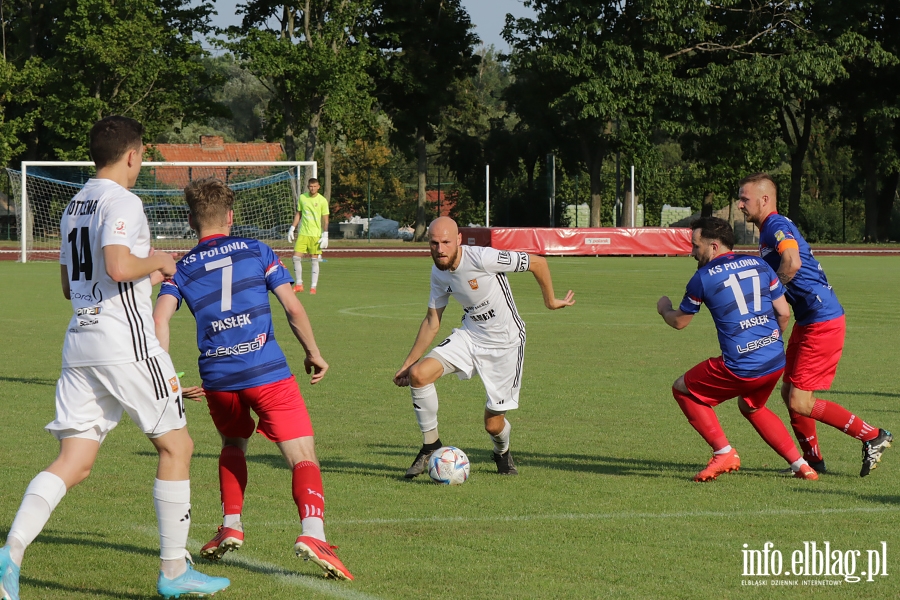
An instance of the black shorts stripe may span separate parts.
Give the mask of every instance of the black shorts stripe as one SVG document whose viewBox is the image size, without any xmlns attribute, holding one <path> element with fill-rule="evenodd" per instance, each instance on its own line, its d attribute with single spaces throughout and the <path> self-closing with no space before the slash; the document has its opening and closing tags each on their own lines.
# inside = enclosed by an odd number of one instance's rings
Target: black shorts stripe
<svg viewBox="0 0 900 600">
<path fill-rule="evenodd" d="M 153 383 L 156 399 L 159 400 L 167 398 L 168 396 L 165 385 L 166 385 L 165 378 L 155 356 L 146 361 Z"/>
<path fill-rule="evenodd" d="M 524 344 L 518 347 L 518 354 L 516 366 L 516 373 L 515 378 L 513 384 L 513 388 L 517 388 L 520 387 L 521 379 L 524 357 L 524 348 L 525 348 Z"/>
</svg>

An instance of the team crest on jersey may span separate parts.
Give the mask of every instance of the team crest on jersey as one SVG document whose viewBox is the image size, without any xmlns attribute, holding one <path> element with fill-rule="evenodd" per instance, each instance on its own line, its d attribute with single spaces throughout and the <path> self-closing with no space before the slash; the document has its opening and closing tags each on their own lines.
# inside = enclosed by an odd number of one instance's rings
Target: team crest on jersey
<svg viewBox="0 0 900 600">
<path fill-rule="evenodd" d="M 452 290 L 450 286 L 448 286 L 446 292 L 447 293 L 452 293 Z"/>
<path fill-rule="evenodd" d="M 127 223 L 125 219 L 119 218 L 115 223 L 114 231 L 114 235 L 125 237 L 127 236 Z"/>
<path fill-rule="evenodd" d="M 468 283 L 469 284 L 471 289 L 473 290 L 477 290 L 478 288 L 478 284 L 477 279 L 472 279 L 474 280 L 469 280 Z"/>
<path fill-rule="evenodd" d="M 173 393 L 178 391 L 179 389 L 179 384 L 177 376 L 173 377 L 168 380 L 172 391 Z"/>
</svg>

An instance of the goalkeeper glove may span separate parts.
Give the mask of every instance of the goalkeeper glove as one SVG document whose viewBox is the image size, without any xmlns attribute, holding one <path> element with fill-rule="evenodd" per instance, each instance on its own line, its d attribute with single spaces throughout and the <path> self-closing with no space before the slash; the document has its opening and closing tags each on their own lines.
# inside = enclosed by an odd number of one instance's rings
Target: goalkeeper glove
<svg viewBox="0 0 900 600">
<path fill-rule="evenodd" d="M 295 228 L 292 224 L 289 229 L 287 235 L 287 239 L 289 243 L 293 243 L 295 238 L 294 234 L 295 230 Z"/>
<path fill-rule="evenodd" d="M 319 241 L 320 250 L 321 249 L 327 249 L 328 245 L 328 234 L 327 232 L 323 232 Z"/>
</svg>

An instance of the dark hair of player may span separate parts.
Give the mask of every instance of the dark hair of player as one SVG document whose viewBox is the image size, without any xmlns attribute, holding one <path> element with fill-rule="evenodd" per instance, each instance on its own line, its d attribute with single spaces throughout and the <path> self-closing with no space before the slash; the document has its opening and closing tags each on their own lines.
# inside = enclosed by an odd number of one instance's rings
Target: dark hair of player
<svg viewBox="0 0 900 600">
<path fill-rule="evenodd" d="M 308 185 L 314 183 L 319 183 L 319 180 L 316 178 L 310 178 L 308 181 Z"/>
<path fill-rule="evenodd" d="M 90 133 L 90 155 L 97 169 L 104 168 L 115 163 L 125 155 L 128 151 L 142 148 L 143 125 L 136 120 L 124 116 L 114 115 L 103 118 L 92 126 Z"/>
<path fill-rule="evenodd" d="M 211 177 L 191 182 L 184 190 L 186 198 L 195 227 L 199 228 L 212 227 L 220 227 L 226 225 L 228 211 L 232 210 L 234 202 L 234 191 L 219 179 Z"/>
<path fill-rule="evenodd" d="M 772 185 L 772 186 L 775 191 L 776 200 L 778 195 L 778 186 L 774 179 L 767 173 L 759 172 L 748 176 L 739 181 L 739 188 L 744 186 L 746 184 L 757 184 L 763 182 L 767 182 Z"/>
<path fill-rule="evenodd" d="M 691 222 L 691 229 L 694 230 L 700 229 L 701 238 L 708 240 L 714 240 L 719 242 L 730 250 L 734 248 L 734 233 L 733 229 L 727 221 L 716 217 L 701 217 Z"/>
</svg>

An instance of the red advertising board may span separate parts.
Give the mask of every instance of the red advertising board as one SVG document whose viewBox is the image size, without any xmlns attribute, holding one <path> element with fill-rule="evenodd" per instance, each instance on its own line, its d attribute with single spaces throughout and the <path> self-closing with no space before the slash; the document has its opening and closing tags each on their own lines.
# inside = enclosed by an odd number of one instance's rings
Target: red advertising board
<svg viewBox="0 0 900 600">
<path fill-rule="evenodd" d="M 691 255 L 691 230 L 687 228 L 494 228 L 461 227 L 462 243 L 466 245 L 489 246 L 497 249 L 522 251 L 544 255 L 648 255 Z"/>
</svg>

